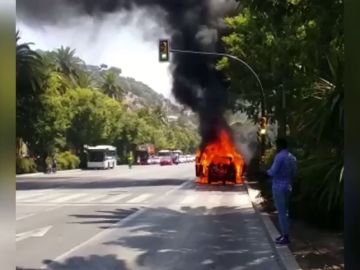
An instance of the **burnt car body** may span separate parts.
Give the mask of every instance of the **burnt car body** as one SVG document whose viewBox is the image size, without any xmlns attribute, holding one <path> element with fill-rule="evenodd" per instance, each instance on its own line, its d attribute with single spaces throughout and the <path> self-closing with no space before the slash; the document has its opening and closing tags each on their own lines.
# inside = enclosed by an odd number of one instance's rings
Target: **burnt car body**
<svg viewBox="0 0 360 270">
<path fill-rule="evenodd" d="M 221 181 L 224 185 L 227 182 L 231 182 L 236 183 L 236 177 L 237 173 L 235 164 L 233 158 L 229 156 L 216 156 L 209 165 L 205 169 L 207 172 L 207 181 L 210 185 L 213 182 L 217 182 Z M 196 177 L 204 177 L 206 174 L 204 174 L 204 167 L 200 162 L 200 158 L 197 158 L 196 163 Z"/>
</svg>

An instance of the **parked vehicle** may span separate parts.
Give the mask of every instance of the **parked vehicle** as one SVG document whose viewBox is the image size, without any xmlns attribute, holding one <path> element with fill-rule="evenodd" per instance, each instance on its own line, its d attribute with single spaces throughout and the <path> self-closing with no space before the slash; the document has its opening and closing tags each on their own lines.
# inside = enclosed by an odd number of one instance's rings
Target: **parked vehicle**
<svg viewBox="0 0 360 270">
<path fill-rule="evenodd" d="M 160 164 L 161 166 L 166 165 L 173 165 L 174 163 L 174 161 L 172 153 L 170 150 L 161 150 L 158 153 L 159 158 L 160 156 Z"/>
<path fill-rule="evenodd" d="M 136 159 L 138 164 L 142 165 L 146 165 L 151 164 L 149 161 L 150 157 L 152 157 L 155 153 L 155 146 L 152 144 L 145 144 L 141 145 L 138 145 L 136 151 Z"/>
</svg>

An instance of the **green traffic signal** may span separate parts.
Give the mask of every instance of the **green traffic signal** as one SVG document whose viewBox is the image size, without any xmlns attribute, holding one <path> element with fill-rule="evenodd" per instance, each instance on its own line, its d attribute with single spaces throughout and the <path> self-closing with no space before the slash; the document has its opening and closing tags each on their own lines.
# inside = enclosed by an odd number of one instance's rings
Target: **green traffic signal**
<svg viewBox="0 0 360 270">
<path fill-rule="evenodd" d="M 159 61 L 162 62 L 168 62 L 169 60 L 169 41 L 167 40 L 160 40 L 159 43 Z"/>
</svg>

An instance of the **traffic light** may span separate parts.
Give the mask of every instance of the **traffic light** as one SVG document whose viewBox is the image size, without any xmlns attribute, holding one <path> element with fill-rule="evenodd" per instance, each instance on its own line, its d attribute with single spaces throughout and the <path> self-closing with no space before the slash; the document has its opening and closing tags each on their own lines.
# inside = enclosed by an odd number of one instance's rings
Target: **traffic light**
<svg viewBox="0 0 360 270">
<path fill-rule="evenodd" d="M 266 133 L 266 122 L 267 122 L 265 117 L 261 117 L 263 118 L 260 118 L 260 135 L 265 135 Z"/>
<path fill-rule="evenodd" d="M 169 60 L 169 41 L 167 40 L 160 40 L 159 43 L 159 61 L 162 62 L 168 62 Z"/>
<path fill-rule="evenodd" d="M 257 133 L 258 137 L 258 140 L 260 144 L 260 148 L 261 156 L 264 156 L 265 152 L 266 142 L 266 130 L 267 120 L 265 117 L 261 117 L 259 121 L 259 128 Z"/>
</svg>

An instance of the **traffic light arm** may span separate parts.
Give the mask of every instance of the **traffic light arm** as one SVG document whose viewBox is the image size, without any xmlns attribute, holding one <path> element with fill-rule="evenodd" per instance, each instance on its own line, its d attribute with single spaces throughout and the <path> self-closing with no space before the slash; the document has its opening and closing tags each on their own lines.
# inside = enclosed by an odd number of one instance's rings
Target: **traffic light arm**
<svg viewBox="0 0 360 270">
<path fill-rule="evenodd" d="M 228 57 L 241 63 L 247 67 L 252 73 L 255 77 L 260 87 L 261 93 L 261 116 L 265 118 L 266 112 L 266 105 L 265 96 L 262 84 L 260 80 L 260 79 L 256 73 L 251 67 L 251 66 L 241 59 L 235 56 L 225 53 L 212 52 L 198 51 L 184 50 L 170 49 L 170 52 L 176 53 L 180 53 L 197 54 L 204 55 L 223 56 Z"/>
</svg>

